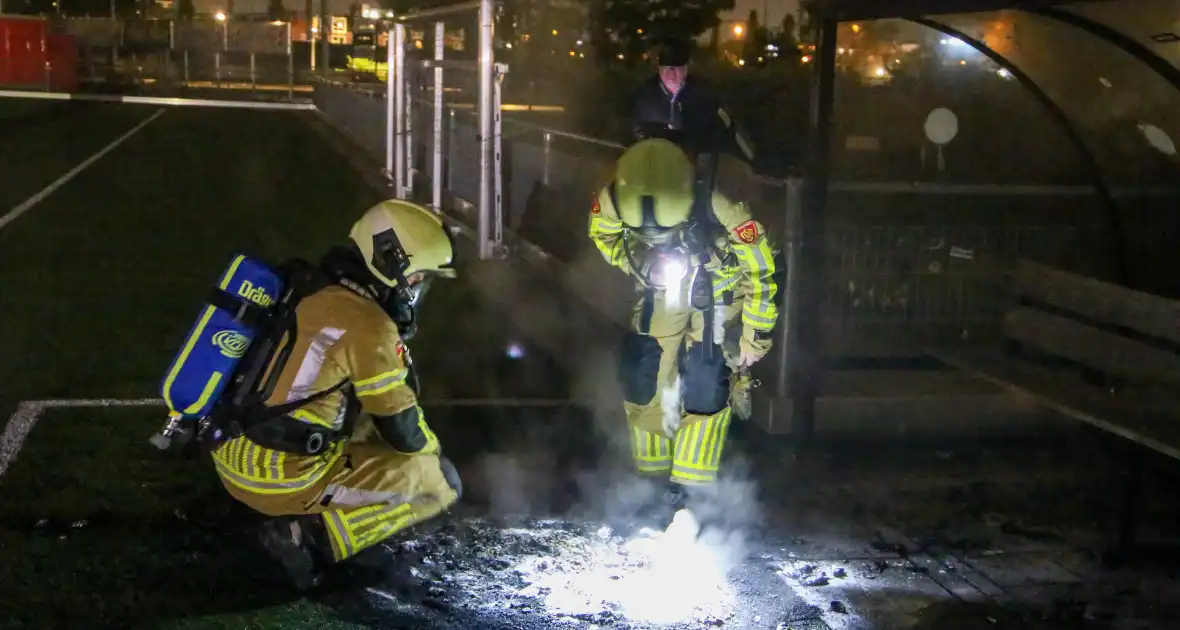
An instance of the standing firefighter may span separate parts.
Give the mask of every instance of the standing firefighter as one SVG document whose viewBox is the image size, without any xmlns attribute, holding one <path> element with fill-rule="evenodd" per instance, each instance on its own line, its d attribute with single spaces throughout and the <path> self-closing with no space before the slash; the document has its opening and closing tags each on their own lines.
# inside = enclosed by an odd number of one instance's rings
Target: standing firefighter
<svg viewBox="0 0 1180 630">
<path fill-rule="evenodd" d="M 716 192 L 704 199 L 694 193 L 694 170 L 685 153 L 668 139 L 647 139 L 633 145 L 619 159 L 614 180 L 595 197 L 589 224 L 590 236 L 607 261 L 635 278 L 642 297 L 634 310 L 632 328 L 621 351 L 620 368 L 635 465 L 641 474 L 671 477 L 673 504 L 682 501 L 685 486 L 710 486 L 716 479 L 731 416 L 731 389 L 735 400 L 748 396 L 749 379 L 737 376 L 769 352 L 776 319 L 775 253 L 762 228 L 745 207 Z"/>
<path fill-rule="evenodd" d="M 235 381 L 199 425 L 198 441 L 208 450 L 225 488 L 236 500 L 272 518 L 263 528 L 262 543 L 281 563 L 298 589 L 316 586 L 326 565 L 345 560 L 406 528 L 441 514 L 461 496 L 461 485 L 454 466 L 441 455 L 439 441 L 427 423 L 418 402 L 417 376 L 403 340 L 413 334 L 416 308 L 433 277 L 454 277 L 452 236 L 433 212 L 411 203 L 393 199 L 373 206 L 353 225 L 348 246 L 331 249 L 318 266 L 304 264 L 301 281 L 292 274 L 286 286 L 299 295 L 289 302 L 291 316 L 276 328 L 258 324 L 259 335 L 242 355 L 243 367 L 233 373 L 248 376 Z M 257 307 L 278 305 L 261 279 L 243 280 L 243 257 L 239 257 L 226 273 L 190 339 L 199 340 L 218 307 L 248 324 L 249 303 L 240 308 L 226 298 L 243 296 Z M 163 390 L 172 410 L 196 409 L 203 403 L 180 400 L 189 364 L 202 362 L 187 356 L 202 344 L 190 340 L 173 365 Z M 225 334 L 230 327 L 208 334 L 215 345 L 233 348 Z M 210 379 L 206 391 L 214 391 L 217 379 Z"/>
</svg>

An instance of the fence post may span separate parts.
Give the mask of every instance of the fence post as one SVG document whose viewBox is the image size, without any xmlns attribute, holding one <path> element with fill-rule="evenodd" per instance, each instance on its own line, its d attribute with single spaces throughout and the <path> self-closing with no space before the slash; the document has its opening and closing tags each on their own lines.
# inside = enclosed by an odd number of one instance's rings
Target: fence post
<svg viewBox="0 0 1180 630">
<path fill-rule="evenodd" d="M 777 327 L 778 337 L 775 343 L 777 370 L 774 397 L 785 400 L 793 396 L 793 362 L 798 339 L 797 307 L 799 303 L 800 284 L 798 267 L 802 245 L 802 234 L 800 230 L 800 222 L 802 202 L 803 178 L 793 175 L 787 178 L 785 185 L 785 225 L 783 239 L 782 259 L 786 267 L 786 274 L 779 295 L 780 322 Z"/>
<path fill-rule="evenodd" d="M 547 188 L 550 184 L 550 155 L 552 140 L 552 135 L 550 131 L 546 129 L 543 134 L 543 163 L 542 182 Z"/>
<path fill-rule="evenodd" d="M 454 190 L 454 157 L 453 153 L 454 143 L 454 139 L 456 132 L 456 112 L 453 108 L 448 110 L 448 130 L 446 136 L 447 161 L 446 174 L 446 187 L 450 190 Z"/>
<path fill-rule="evenodd" d="M 397 136 L 395 130 L 396 121 L 395 96 L 395 82 L 393 71 L 396 51 L 395 42 L 397 26 L 395 24 L 394 31 L 387 35 L 386 100 L 386 147 L 385 166 L 386 175 L 391 184 L 395 183 L 395 145 Z"/>
<path fill-rule="evenodd" d="M 294 101 L 294 66 L 293 53 L 292 30 L 292 23 L 288 20 L 287 27 L 287 39 L 286 43 L 287 63 L 288 85 L 288 99 Z M 314 48 L 314 43 L 312 47 Z"/>
<path fill-rule="evenodd" d="M 398 66 L 399 85 L 403 96 L 404 109 L 403 113 L 405 124 L 402 136 L 402 141 L 405 147 L 404 175 L 405 181 L 405 191 L 402 198 L 409 199 L 413 197 L 415 164 L 414 151 L 414 122 L 413 111 L 417 85 L 411 85 L 410 73 L 407 69 L 404 51 Z"/>
<path fill-rule="evenodd" d="M 441 212 L 442 208 L 442 190 L 443 186 L 442 177 L 442 120 L 444 105 L 444 77 L 441 65 L 445 55 L 445 23 L 440 21 L 435 23 L 434 60 L 438 63 L 433 70 L 434 78 L 433 142 L 432 203 L 435 209 Z"/>
<path fill-rule="evenodd" d="M 813 79 L 808 138 L 809 149 L 805 169 L 805 180 L 801 188 L 799 223 L 801 250 L 798 263 L 800 288 L 794 305 L 797 323 L 796 349 L 792 357 L 796 364 L 794 369 L 797 386 L 793 394 L 792 432 L 804 445 L 811 440 L 815 430 L 816 401 L 823 367 L 823 348 L 820 304 L 825 266 L 824 249 L 825 245 L 824 210 L 827 201 L 830 165 L 830 150 L 837 56 L 837 20 L 827 16 L 819 23 L 818 44 L 812 69 Z"/>
<path fill-rule="evenodd" d="M 495 64 L 496 73 L 494 83 L 493 110 L 494 121 L 493 128 L 493 135 L 494 139 L 493 148 L 494 205 L 493 222 L 493 241 L 494 253 L 498 254 L 503 242 L 502 170 L 502 82 L 508 71 L 507 64 L 499 64 Z"/>
<path fill-rule="evenodd" d="M 169 19 L 169 40 L 168 49 L 165 54 L 165 69 L 167 82 L 171 84 L 172 74 L 171 69 L 174 63 L 173 53 L 175 49 L 175 20 Z"/>
<path fill-rule="evenodd" d="M 394 86 L 394 103 L 391 115 L 395 121 L 395 156 L 394 172 L 396 197 L 404 199 L 406 194 L 406 159 L 404 137 L 406 126 L 405 90 L 404 73 L 406 26 L 400 22 L 394 25 L 393 58 L 394 63 L 386 70 Z"/>
<path fill-rule="evenodd" d="M 332 29 L 332 23 L 328 4 L 328 0 L 320 0 L 319 4 L 320 10 L 320 21 L 319 32 L 321 39 L 321 70 L 324 77 L 330 76 L 331 72 L 330 63 L 331 45 L 330 36 Z"/>
<path fill-rule="evenodd" d="M 493 0 L 480 0 L 478 21 L 479 53 L 479 107 L 480 184 L 478 233 L 479 259 L 484 260 L 491 258 L 493 254 L 491 245 L 493 192 L 492 135 L 494 131 L 493 125 L 494 87 L 494 52 L 493 48 L 494 26 L 494 11 Z"/>
</svg>

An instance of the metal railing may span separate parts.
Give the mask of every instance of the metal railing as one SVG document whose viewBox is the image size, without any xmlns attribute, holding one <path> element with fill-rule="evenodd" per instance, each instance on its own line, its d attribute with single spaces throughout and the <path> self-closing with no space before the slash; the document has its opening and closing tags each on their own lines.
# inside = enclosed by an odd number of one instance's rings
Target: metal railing
<svg viewBox="0 0 1180 630">
<path fill-rule="evenodd" d="M 820 310 L 825 355 L 836 357 L 916 356 L 919 343 L 984 344 L 996 338 L 1006 293 L 1007 271 L 1016 258 L 1027 258 L 1094 277 L 1110 278 L 1114 273 L 1114 240 L 1152 238 L 1150 225 L 1126 225 L 1121 235 L 1111 230 L 1109 211 L 1092 188 L 1081 186 L 981 185 L 898 182 L 831 182 L 821 246 L 826 262 L 821 282 Z M 504 232 L 529 242 L 572 270 L 592 269 L 598 277 L 611 275 L 604 267 L 595 267 L 598 256 L 586 236 L 586 218 L 592 194 L 609 181 L 613 160 L 623 148 L 616 143 L 508 119 L 497 139 L 503 144 L 503 211 L 488 216 L 502 219 Z M 477 152 L 479 131 L 469 114 L 444 102 L 442 116 L 436 116 L 437 94 L 412 112 L 418 121 L 445 119 L 443 124 L 411 124 L 405 132 L 417 155 L 437 155 L 436 164 L 414 163 L 407 168 L 441 188 L 445 198 L 474 199 L 481 176 Z M 789 200 L 798 183 L 746 173 L 734 188 L 785 247 L 799 236 L 791 232 Z M 363 96 L 344 87 L 323 85 L 335 95 L 317 94 L 317 104 L 363 145 L 385 123 L 377 113 L 357 114 L 362 107 L 380 108 L 381 96 Z M 1174 210 L 1180 197 L 1176 189 L 1118 188 L 1111 191 L 1128 216 L 1155 216 Z M 624 288 L 594 297 L 630 301 L 633 295 Z M 598 304 L 610 312 L 626 311 L 610 304 Z"/>
<path fill-rule="evenodd" d="M 246 22 L 205 20 L 183 21 L 163 19 L 63 18 L 55 22 L 60 30 L 73 37 L 79 52 L 79 77 L 83 82 L 98 83 L 111 81 L 130 82 L 150 87 L 181 85 L 194 88 L 208 87 L 276 91 L 286 91 L 289 98 L 296 90 L 297 70 L 290 22 Z"/>
</svg>

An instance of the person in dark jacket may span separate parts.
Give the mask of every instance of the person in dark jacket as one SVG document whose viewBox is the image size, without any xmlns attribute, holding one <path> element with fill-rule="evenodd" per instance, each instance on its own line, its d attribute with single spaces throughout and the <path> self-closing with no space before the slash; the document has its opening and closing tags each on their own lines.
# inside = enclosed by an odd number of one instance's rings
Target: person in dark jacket
<svg viewBox="0 0 1180 630">
<path fill-rule="evenodd" d="M 659 53 L 659 72 L 639 88 L 632 98 L 632 129 L 634 141 L 650 138 L 664 138 L 674 141 L 695 156 L 703 154 L 729 153 L 747 163 L 752 163 L 754 154 L 751 142 L 737 131 L 732 118 L 720 100 L 698 81 L 690 78 L 688 69 L 692 45 L 690 41 L 681 39 L 670 39 L 663 44 Z"/>
</svg>

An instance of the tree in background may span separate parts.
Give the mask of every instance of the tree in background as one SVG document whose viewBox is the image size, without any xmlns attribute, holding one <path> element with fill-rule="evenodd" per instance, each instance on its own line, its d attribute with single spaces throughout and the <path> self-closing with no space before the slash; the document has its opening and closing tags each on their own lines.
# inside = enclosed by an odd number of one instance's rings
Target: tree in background
<svg viewBox="0 0 1180 630">
<path fill-rule="evenodd" d="M 176 11 L 178 20 L 189 21 L 193 18 L 195 11 L 193 0 L 176 0 L 177 4 Z"/>
<path fill-rule="evenodd" d="M 591 33 L 595 36 L 592 40 L 600 60 L 606 61 L 622 53 L 624 63 L 629 65 L 642 61 L 642 55 L 668 37 L 696 38 L 720 23 L 719 13 L 734 8 L 734 0 L 591 0 Z"/>
<path fill-rule="evenodd" d="M 797 32 L 798 26 L 794 14 L 789 12 L 785 14 L 780 26 L 780 31 L 778 37 L 778 43 L 781 49 L 789 49 L 793 50 L 797 48 L 798 40 Z"/>
<path fill-rule="evenodd" d="M 793 63 L 797 63 L 801 55 L 797 33 L 797 25 L 795 16 L 788 12 L 784 17 L 781 23 L 780 29 L 774 41 L 778 49 L 778 57 L 780 61 Z"/>
<path fill-rule="evenodd" d="M 760 65 L 764 63 L 766 47 L 769 39 L 767 30 L 761 23 L 756 10 L 750 10 L 746 24 L 746 30 L 741 55 L 746 67 Z"/>
<path fill-rule="evenodd" d="M 814 44 L 816 35 L 815 31 L 818 27 L 818 11 L 821 0 L 799 0 L 799 6 L 801 19 L 799 24 L 798 35 L 798 40 L 803 43 Z"/>
</svg>

